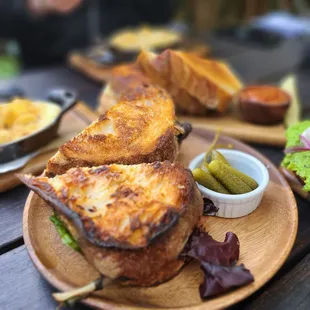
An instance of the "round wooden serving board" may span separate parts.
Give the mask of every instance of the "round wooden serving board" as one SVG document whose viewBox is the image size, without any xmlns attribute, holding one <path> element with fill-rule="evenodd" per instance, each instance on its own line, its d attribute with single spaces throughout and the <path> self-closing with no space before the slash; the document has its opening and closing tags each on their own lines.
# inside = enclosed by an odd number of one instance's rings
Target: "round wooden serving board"
<svg viewBox="0 0 310 310">
<path fill-rule="evenodd" d="M 270 161 L 246 145 L 233 139 L 222 136 L 220 140 L 220 144 L 233 144 L 235 148 L 248 153 L 259 159 L 267 166 L 270 176 L 270 183 L 259 207 L 250 215 L 236 219 L 226 219 L 214 217 L 204 217 L 202 220 L 205 228 L 215 239 L 223 241 L 226 231 L 235 232 L 240 240 L 240 258 L 239 263 L 244 263 L 246 267 L 250 269 L 255 278 L 255 282 L 249 285 L 220 296 L 202 301 L 199 296 L 199 286 L 203 276 L 198 265 L 192 262 L 188 265 L 173 279 L 156 287 L 146 288 L 110 286 L 83 301 L 87 304 L 102 309 L 126 309 L 130 310 L 153 309 L 177 309 L 208 310 L 224 308 L 245 298 L 254 292 L 269 280 L 277 271 L 287 258 L 295 240 L 298 220 L 296 203 L 292 192 L 285 179 Z M 84 285 L 98 277 L 98 273 L 86 262 L 82 256 L 63 244 L 49 219 L 52 212 L 49 206 L 36 195 L 31 192 L 26 203 L 23 222 L 24 238 L 29 254 L 35 265 L 48 282 L 58 289 L 64 291 L 79 286 Z M 211 131 L 196 129 L 182 144 L 179 160 L 186 166 L 192 158 L 206 150 L 214 135 Z"/>
</svg>

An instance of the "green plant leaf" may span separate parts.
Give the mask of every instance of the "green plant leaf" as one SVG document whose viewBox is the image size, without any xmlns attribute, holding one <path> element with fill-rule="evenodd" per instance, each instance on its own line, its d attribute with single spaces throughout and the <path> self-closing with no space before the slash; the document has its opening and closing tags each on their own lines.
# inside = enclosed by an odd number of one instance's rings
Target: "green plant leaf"
<svg viewBox="0 0 310 310">
<path fill-rule="evenodd" d="M 68 230 L 65 226 L 63 222 L 57 217 L 58 216 L 54 214 L 48 219 L 54 224 L 57 231 L 63 243 L 68 246 L 75 250 L 75 251 L 80 252 L 80 248 L 76 241 Z"/>
</svg>

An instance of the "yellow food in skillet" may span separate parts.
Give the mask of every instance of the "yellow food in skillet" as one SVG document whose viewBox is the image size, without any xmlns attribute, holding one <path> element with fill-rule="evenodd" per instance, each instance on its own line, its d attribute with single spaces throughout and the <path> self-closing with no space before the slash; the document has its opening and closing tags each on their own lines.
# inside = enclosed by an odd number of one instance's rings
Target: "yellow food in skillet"
<svg viewBox="0 0 310 310">
<path fill-rule="evenodd" d="M 33 101 L 26 99 L 17 98 L 8 103 L 0 103 L 0 145 L 9 143 L 31 134 L 45 127 L 55 120 L 61 111 L 60 107 L 55 104 L 47 102 Z"/>
</svg>

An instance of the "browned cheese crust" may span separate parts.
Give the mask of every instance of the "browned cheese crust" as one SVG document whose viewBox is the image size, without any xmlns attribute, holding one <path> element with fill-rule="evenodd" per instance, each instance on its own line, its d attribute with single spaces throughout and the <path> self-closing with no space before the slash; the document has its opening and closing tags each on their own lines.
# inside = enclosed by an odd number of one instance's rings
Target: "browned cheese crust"
<svg viewBox="0 0 310 310">
<path fill-rule="evenodd" d="M 163 89 L 145 84 L 128 93 L 120 98 L 119 102 L 97 120 L 70 141 L 61 146 L 58 152 L 49 160 L 46 173 L 50 176 L 65 173 L 69 168 L 81 166 L 95 166 L 114 163 L 127 164 L 134 164 L 146 162 L 162 161 L 167 160 L 174 161 L 177 155 L 178 147 L 176 136 L 177 133 L 174 127 L 175 119 L 175 114 L 174 105 L 170 97 Z"/>
<path fill-rule="evenodd" d="M 20 177 L 22 181 L 50 204 L 61 217 L 72 234 L 76 239 L 88 261 L 107 277 L 126 279 L 125 284 L 146 286 L 153 285 L 167 280 L 175 275 L 184 264 L 178 257 L 201 215 L 203 202 L 200 194 L 190 172 L 179 164 L 163 163 L 156 162 L 152 164 L 143 164 L 130 166 L 114 165 L 89 168 L 81 168 L 71 169 L 65 174 L 53 178 L 24 176 Z"/>
</svg>

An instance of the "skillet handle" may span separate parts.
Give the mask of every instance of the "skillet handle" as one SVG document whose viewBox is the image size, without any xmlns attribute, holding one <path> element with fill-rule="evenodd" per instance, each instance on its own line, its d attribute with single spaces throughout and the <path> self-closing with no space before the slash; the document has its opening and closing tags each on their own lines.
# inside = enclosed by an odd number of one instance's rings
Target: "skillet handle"
<svg viewBox="0 0 310 310">
<path fill-rule="evenodd" d="M 54 89 L 50 91 L 47 95 L 47 100 L 51 102 L 53 102 L 61 106 L 61 112 L 58 117 L 59 118 L 66 112 L 74 106 L 78 101 L 78 95 L 76 91 L 74 90 L 68 89 L 64 89 L 60 88 L 62 89 Z"/>
<path fill-rule="evenodd" d="M 15 98 L 15 97 L 19 97 L 21 98 L 25 97 L 25 92 L 23 89 L 16 85 L 12 85 L 8 87 L 3 89 L 0 89 L 0 100 L 9 101 Z"/>
</svg>

